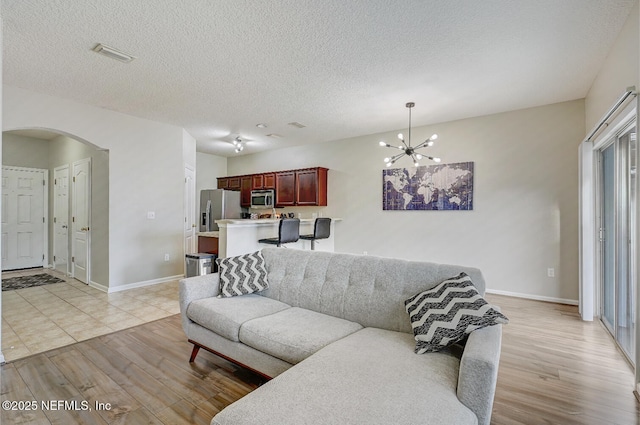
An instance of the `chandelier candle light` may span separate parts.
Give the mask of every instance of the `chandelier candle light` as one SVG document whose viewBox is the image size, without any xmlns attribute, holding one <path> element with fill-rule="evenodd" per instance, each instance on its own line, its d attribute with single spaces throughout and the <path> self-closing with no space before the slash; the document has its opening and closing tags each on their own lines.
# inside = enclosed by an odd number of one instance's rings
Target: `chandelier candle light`
<svg viewBox="0 0 640 425">
<path fill-rule="evenodd" d="M 421 154 L 416 151 L 419 149 L 429 147 L 433 145 L 438 136 L 437 134 L 434 134 L 425 141 L 414 147 L 411 146 L 411 110 L 416 104 L 411 102 L 405 104 L 409 111 L 409 131 L 407 141 L 405 141 L 403 134 L 399 133 L 397 137 L 403 144 L 398 146 L 393 146 L 383 141 L 379 142 L 380 146 L 400 149 L 403 152 L 391 157 L 384 158 L 387 168 L 394 164 L 397 160 L 405 155 L 409 156 L 413 161 L 415 166 L 419 166 L 419 160 L 425 157 L 435 162 L 440 162 L 441 158 Z"/>
</svg>

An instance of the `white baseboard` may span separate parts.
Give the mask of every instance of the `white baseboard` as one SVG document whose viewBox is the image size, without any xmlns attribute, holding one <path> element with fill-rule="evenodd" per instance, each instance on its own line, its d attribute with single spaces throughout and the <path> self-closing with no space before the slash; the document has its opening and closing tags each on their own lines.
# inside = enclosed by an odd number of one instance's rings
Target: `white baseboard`
<svg viewBox="0 0 640 425">
<path fill-rule="evenodd" d="M 541 301 L 557 303 L 571 305 L 579 305 L 579 300 L 566 299 L 551 297 L 519 293 L 507 291 L 490 289 L 486 289 L 486 293 L 513 297 L 529 299 Z"/>
<path fill-rule="evenodd" d="M 107 293 L 109 292 L 108 287 L 101 284 L 97 283 L 93 281 L 90 281 L 88 285 L 103 292 Z"/>
<path fill-rule="evenodd" d="M 167 282 L 184 278 L 184 275 L 176 275 L 167 277 L 150 280 L 146 281 L 136 282 L 130 284 L 122 285 L 114 287 L 108 287 L 108 288 L 103 285 L 98 284 L 94 282 L 91 282 L 90 285 L 95 288 L 106 292 L 111 293 L 123 291 L 136 288 L 144 287 Z"/>
</svg>

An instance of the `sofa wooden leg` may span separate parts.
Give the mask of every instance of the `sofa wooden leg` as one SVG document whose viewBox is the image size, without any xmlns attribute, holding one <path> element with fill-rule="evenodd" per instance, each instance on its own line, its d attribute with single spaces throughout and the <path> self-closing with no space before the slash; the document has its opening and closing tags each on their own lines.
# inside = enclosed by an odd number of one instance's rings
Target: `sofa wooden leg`
<svg viewBox="0 0 640 425">
<path fill-rule="evenodd" d="M 193 363 L 201 347 L 198 345 L 194 344 L 194 345 L 189 362 L 192 363 Z"/>
<path fill-rule="evenodd" d="M 191 357 L 190 362 L 193 362 L 200 348 L 203 348 L 207 351 L 230 362 L 248 370 L 262 377 L 265 381 L 269 381 L 273 378 L 244 364 L 234 359 L 216 351 L 193 340 L 189 339 L 188 338 L 188 342 L 194 345 Z"/>
</svg>

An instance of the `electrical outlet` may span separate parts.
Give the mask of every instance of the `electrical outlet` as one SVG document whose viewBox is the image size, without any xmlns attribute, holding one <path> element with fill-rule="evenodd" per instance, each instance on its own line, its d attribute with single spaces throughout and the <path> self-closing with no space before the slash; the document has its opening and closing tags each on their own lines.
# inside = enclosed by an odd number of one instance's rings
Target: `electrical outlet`
<svg viewBox="0 0 640 425">
<path fill-rule="evenodd" d="M 148 211 L 147 214 L 147 219 L 151 220 L 154 219 L 155 219 L 155 212 L 153 211 Z"/>
<path fill-rule="evenodd" d="M 555 269 L 553 268 L 548 268 L 547 270 L 547 274 L 549 278 L 555 277 Z"/>
<path fill-rule="evenodd" d="M 168 261 L 170 260 L 170 256 L 168 253 L 164 255 L 164 261 Z"/>
<path fill-rule="evenodd" d="M 367 251 L 363 251 L 363 255 L 366 255 L 364 256 L 368 255 L 368 252 Z"/>
</svg>

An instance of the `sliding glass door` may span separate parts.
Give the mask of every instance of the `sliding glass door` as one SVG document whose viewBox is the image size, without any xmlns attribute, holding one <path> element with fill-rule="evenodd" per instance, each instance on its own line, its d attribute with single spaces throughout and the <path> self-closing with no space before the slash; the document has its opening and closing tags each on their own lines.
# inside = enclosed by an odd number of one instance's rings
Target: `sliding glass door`
<svg viewBox="0 0 640 425">
<path fill-rule="evenodd" d="M 616 271 L 616 239 L 615 235 L 616 223 L 616 166 L 615 156 L 616 150 L 616 144 L 614 143 L 601 151 L 601 184 L 602 192 L 600 197 L 602 210 L 600 234 L 600 238 L 602 250 L 602 284 L 603 288 L 602 293 L 602 320 L 611 333 L 615 333 L 615 293 Z"/>
<path fill-rule="evenodd" d="M 636 242 L 635 233 L 636 183 L 636 129 L 634 125 L 618 134 L 607 146 L 600 150 L 599 162 L 600 178 L 600 244 L 601 258 L 600 262 L 601 294 L 601 320 L 614 337 L 623 351 L 632 361 L 635 357 L 635 271 L 636 263 L 635 258 Z"/>
</svg>

